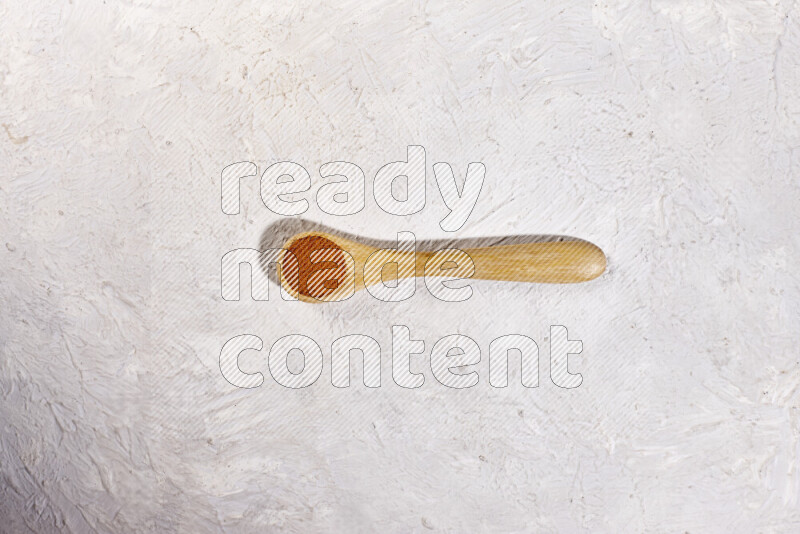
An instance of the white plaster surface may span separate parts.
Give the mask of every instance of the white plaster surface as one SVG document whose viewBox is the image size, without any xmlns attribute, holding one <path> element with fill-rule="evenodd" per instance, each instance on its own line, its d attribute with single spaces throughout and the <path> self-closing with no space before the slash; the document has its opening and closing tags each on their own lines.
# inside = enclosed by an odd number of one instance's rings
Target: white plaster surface
<svg viewBox="0 0 800 534">
<path fill-rule="evenodd" d="M 0 3 L 0 509 L 0 532 L 800 532 L 800 358 L 798 354 L 800 161 L 800 6 L 784 0 L 443 2 L 26 1 Z M 591 240 L 607 252 L 610 268 L 594 282 L 569 286 L 473 282 L 474 296 L 464 304 L 440 303 L 421 286 L 409 301 L 385 305 L 363 291 L 344 303 L 226 302 L 220 298 L 220 257 L 235 247 L 256 247 L 263 228 L 279 219 L 260 203 L 257 180 L 242 182 L 242 214 L 228 217 L 220 209 L 220 172 L 225 165 L 246 159 L 260 168 L 281 159 L 302 163 L 314 179 L 306 219 L 376 238 L 389 239 L 402 229 L 424 238 L 450 237 L 437 225 L 447 212 L 429 169 L 444 160 L 462 177 L 470 161 L 486 164 L 486 183 L 476 209 L 457 237 L 528 233 L 568 234 Z M 368 189 L 366 210 L 349 218 L 325 215 L 314 203 L 321 163 L 345 159 L 361 166 L 370 182 L 382 164 L 402 159 L 409 143 L 426 147 L 429 183 L 424 211 L 396 218 L 377 209 Z M 260 336 L 267 348 L 280 336 L 300 332 L 318 341 L 326 358 L 321 380 L 303 391 L 284 390 L 269 377 L 260 389 L 236 389 L 222 378 L 217 360 L 224 341 L 242 332 Z M 330 343 L 340 335 L 370 334 L 384 347 L 382 387 L 366 389 L 357 371 L 348 390 L 330 385 Z M 517 370 L 506 390 L 488 384 L 488 343 L 508 332 L 535 338 L 542 352 L 540 387 L 522 388 Z M 452 333 L 468 335 L 481 345 L 480 383 L 460 392 L 438 385 L 426 362 L 435 340 Z M 427 348 L 412 364 L 426 375 L 424 387 L 408 391 L 392 383 L 390 328 L 404 323 Z M 561 389 L 549 382 L 549 327 L 564 324 L 585 349 L 569 365 L 584 376 L 578 389 Z M 266 353 L 243 354 L 242 369 L 267 373 Z"/>
</svg>

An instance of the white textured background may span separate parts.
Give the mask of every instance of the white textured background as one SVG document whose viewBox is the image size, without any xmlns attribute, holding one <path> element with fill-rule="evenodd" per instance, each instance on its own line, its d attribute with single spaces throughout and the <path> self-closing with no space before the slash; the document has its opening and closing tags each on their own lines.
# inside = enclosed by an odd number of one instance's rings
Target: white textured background
<svg viewBox="0 0 800 534">
<path fill-rule="evenodd" d="M 800 532 L 800 367 L 797 342 L 800 181 L 800 6 L 781 0 L 476 2 L 460 6 L 431 2 L 33 1 L 0 3 L 0 525 L 0 532 L 530 532 Z M 220 170 L 240 160 L 301 162 L 313 175 L 309 219 L 376 238 L 391 238 L 400 229 L 421 237 L 446 237 L 437 224 L 446 213 L 429 166 L 446 160 L 461 177 L 472 160 L 486 164 L 486 183 L 477 207 L 458 237 L 534 232 L 568 234 L 592 240 L 609 254 L 609 271 L 597 281 L 572 287 L 473 282 L 473 299 L 461 304 L 441 303 L 421 288 L 409 302 L 380 304 L 364 292 L 341 304 L 222 302 L 218 293 L 221 254 L 235 247 L 257 247 L 262 230 L 277 219 L 260 203 L 256 179 L 244 184 L 242 214 L 228 217 L 220 211 Z M 352 160 L 371 178 L 382 164 L 404 158 L 408 143 L 427 147 L 428 204 L 423 212 L 403 219 L 377 211 L 369 191 L 367 209 L 347 219 L 326 216 L 313 202 L 322 162 Z M 306 333 L 322 345 L 326 361 L 321 381 L 302 391 L 286 391 L 270 379 L 258 390 L 236 390 L 219 374 L 219 349 L 227 339 L 242 332 L 260 336 L 267 347 L 286 333 Z M 533 336 L 547 356 L 550 324 L 564 324 L 585 349 L 570 365 L 583 374 L 583 386 L 567 391 L 550 384 L 548 359 L 543 357 L 541 387 L 496 389 L 488 385 L 488 342 L 505 333 Z M 469 334 L 482 346 L 481 382 L 471 390 L 452 391 L 436 383 L 423 357 L 413 360 L 427 381 L 419 390 L 402 390 L 391 381 L 390 325 L 406 324 L 427 349 L 447 333 Z M 384 348 L 383 387 L 368 391 L 357 374 L 349 390 L 330 386 L 329 346 L 337 336 L 371 334 Z M 265 356 L 251 353 L 241 359 L 245 369 L 266 371 Z"/>
</svg>

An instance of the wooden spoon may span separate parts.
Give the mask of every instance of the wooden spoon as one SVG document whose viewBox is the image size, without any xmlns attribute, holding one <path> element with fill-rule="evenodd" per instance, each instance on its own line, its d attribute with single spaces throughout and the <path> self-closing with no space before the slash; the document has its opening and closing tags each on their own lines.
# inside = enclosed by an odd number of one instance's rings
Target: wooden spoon
<svg viewBox="0 0 800 534">
<path fill-rule="evenodd" d="M 355 292 L 378 283 L 418 276 L 447 276 L 488 280 L 547 283 L 577 283 L 591 280 L 601 275 L 606 269 L 606 258 L 602 250 L 590 242 L 579 240 L 563 240 L 470 248 L 437 250 L 389 249 L 382 249 L 325 231 L 305 231 L 293 235 L 284 244 L 279 276 L 281 284 L 290 294 L 306 302 L 332 301 L 346 299 Z"/>
</svg>

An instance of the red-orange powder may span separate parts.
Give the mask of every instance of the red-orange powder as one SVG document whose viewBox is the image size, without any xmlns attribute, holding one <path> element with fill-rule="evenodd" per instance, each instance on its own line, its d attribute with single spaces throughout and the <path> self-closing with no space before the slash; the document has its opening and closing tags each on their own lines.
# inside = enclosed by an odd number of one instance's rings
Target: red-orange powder
<svg viewBox="0 0 800 534">
<path fill-rule="evenodd" d="M 306 236 L 293 242 L 288 249 L 295 256 L 287 255 L 282 264 L 284 278 L 294 290 L 307 297 L 320 298 L 339 287 L 347 275 L 347 265 L 341 248 L 330 240 L 319 236 Z M 326 251 L 315 256 L 315 262 L 311 258 L 312 253 L 322 249 Z M 314 274 L 325 269 L 325 273 Z"/>
</svg>

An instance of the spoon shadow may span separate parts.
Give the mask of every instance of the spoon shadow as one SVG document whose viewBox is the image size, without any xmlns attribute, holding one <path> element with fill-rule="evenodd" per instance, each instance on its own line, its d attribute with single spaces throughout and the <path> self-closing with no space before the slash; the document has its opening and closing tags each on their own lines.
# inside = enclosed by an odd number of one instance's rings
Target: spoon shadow
<svg viewBox="0 0 800 534">
<path fill-rule="evenodd" d="M 259 250 L 283 248 L 285 243 L 293 236 L 302 232 L 318 231 L 333 234 L 377 248 L 397 248 L 397 240 L 371 238 L 347 232 L 312 221 L 299 218 L 279 220 L 267 226 L 261 235 L 259 243 Z M 518 234 L 509 235 L 463 238 L 425 239 L 416 241 L 416 249 L 434 251 L 446 248 L 464 249 L 471 248 L 480 248 L 493 246 L 566 241 L 589 242 L 582 239 L 563 235 L 541 234 Z M 277 269 L 269 269 L 269 263 L 263 262 L 259 266 L 272 282 L 280 286 Z"/>
</svg>

